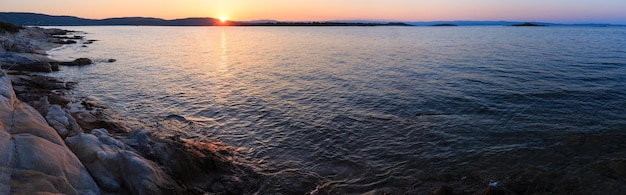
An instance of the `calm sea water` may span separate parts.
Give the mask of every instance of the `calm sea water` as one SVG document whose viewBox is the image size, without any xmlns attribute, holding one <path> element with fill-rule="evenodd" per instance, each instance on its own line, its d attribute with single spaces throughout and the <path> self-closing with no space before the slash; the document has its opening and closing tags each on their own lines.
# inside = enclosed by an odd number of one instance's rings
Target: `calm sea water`
<svg viewBox="0 0 626 195">
<path fill-rule="evenodd" d="M 50 52 L 55 59 L 86 57 L 96 60 L 99 64 L 85 67 L 65 67 L 54 75 L 79 82 L 77 93 L 94 97 L 123 116 L 144 121 L 149 124 L 177 121 L 181 124 L 176 130 L 196 140 L 221 142 L 239 149 L 238 161 L 271 178 L 263 186 L 262 193 L 328 193 L 335 194 L 372 192 L 409 193 L 428 192 L 438 185 L 454 186 L 458 191 L 478 189 L 498 181 L 513 191 L 515 181 L 528 182 L 540 192 L 626 192 L 626 50 L 626 28 L 556 27 L 277 27 L 132 27 L 63 27 L 87 32 L 86 38 L 100 40 L 86 47 L 68 46 Z M 103 63 L 108 58 L 118 59 L 116 63 Z"/>
</svg>

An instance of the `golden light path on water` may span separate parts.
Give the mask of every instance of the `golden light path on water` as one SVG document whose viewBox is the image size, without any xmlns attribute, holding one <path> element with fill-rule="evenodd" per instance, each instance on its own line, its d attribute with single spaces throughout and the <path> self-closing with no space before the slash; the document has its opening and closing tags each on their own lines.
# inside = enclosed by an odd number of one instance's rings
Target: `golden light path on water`
<svg viewBox="0 0 626 195">
<path fill-rule="evenodd" d="M 219 64 L 220 68 L 220 72 L 224 72 L 228 71 L 228 49 L 227 44 L 226 29 L 223 29 L 227 27 L 222 27 L 220 34 L 221 36 L 220 48 L 221 50 L 220 60 L 221 60 Z"/>
</svg>

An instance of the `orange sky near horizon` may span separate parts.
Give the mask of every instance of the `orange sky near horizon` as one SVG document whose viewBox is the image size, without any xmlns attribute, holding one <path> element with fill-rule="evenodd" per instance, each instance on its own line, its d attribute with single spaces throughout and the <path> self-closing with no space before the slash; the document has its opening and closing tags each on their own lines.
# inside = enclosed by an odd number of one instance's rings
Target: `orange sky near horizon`
<svg viewBox="0 0 626 195">
<path fill-rule="evenodd" d="M 137 16 L 173 19 L 191 17 L 217 17 L 226 16 L 230 20 L 241 21 L 267 19 L 286 21 L 358 20 L 418 21 L 453 20 L 505 20 L 555 22 L 567 23 L 600 22 L 626 24 L 626 0 L 598 0 L 594 1 L 584 0 L 528 0 L 524 1 L 514 0 L 365 0 L 304 0 L 296 1 L 274 0 L 184 0 L 176 1 L 134 0 L 130 1 L 122 0 L 92 0 L 88 1 L 80 0 L 0 0 L 0 12 L 33 12 L 54 15 L 68 15 L 86 18 L 97 19 L 116 17 L 130 17 Z"/>
</svg>

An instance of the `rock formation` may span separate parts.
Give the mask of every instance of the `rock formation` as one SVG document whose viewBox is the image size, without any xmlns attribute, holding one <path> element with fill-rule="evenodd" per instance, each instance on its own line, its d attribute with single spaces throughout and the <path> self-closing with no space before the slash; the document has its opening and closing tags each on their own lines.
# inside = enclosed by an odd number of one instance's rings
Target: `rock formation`
<svg viewBox="0 0 626 195">
<path fill-rule="evenodd" d="M 66 139 L 68 145 L 85 165 L 95 179 L 105 191 L 112 192 L 129 191 L 133 194 L 174 194 L 181 191 L 180 187 L 176 184 L 172 178 L 161 170 L 156 164 L 144 158 L 138 154 L 126 148 L 125 144 L 111 137 L 105 129 L 94 129 L 91 134 L 81 133 Z M 122 189 L 124 185 L 128 189 Z"/>
<path fill-rule="evenodd" d="M 33 27 L 29 27 L 20 30 L 19 32 L 0 32 L 0 66 L 2 69 L 38 72 L 50 72 L 59 70 L 58 65 L 79 66 L 93 64 L 92 60 L 85 58 L 81 58 L 68 62 L 58 62 L 45 56 L 47 50 L 61 46 L 61 44 L 72 44 L 77 43 L 76 39 L 82 39 L 82 36 L 74 36 L 70 37 L 64 36 L 53 36 L 56 35 L 66 35 L 69 31 L 54 29 L 44 29 Z"/>
<path fill-rule="evenodd" d="M 0 194 L 34 194 L 43 193 L 76 194 L 100 194 L 99 188 L 85 168 L 78 159 L 67 147 L 59 135 L 49 126 L 41 115 L 34 109 L 18 100 L 12 88 L 11 81 L 5 73 L 0 70 L 0 160 Z"/>
<path fill-rule="evenodd" d="M 15 71 L 16 67 L 31 71 L 36 70 L 30 65 L 25 66 L 24 62 L 40 62 L 51 66 L 46 71 L 52 70 L 52 63 L 39 53 L 29 53 L 7 52 L 3 49 L 0 53 L 0 64 L 10 66 L 10 76 L 0 69 L 0 194 L 202 194 L 207 193 L 230 194 L 253 194 L 257 189 L 259 178 L 251 169 L 232 162 L 233 150 L 228 147 L 209 143 L 197 142 L 176 136 L 161 138 L 155 137 L 148 133 L 155 130 L 144 124 L 135 124 L 118 116 L 113 112 L 89 100 L 77 100 L 66 97 L 67 91 L 76 86 L 75 82 L 66 82 L 61 79 Z M 34 42 L 48 40 L 39 36 L 39 32 L 49 32 L 46 36 L 65 34 L 61 32 L 36 28 L 28 37 L 38 37 Z M 74 64 L 94 63 L 87 58 L 76 60 Z M 36 43 L 33 51 L 37 51 L 44 43 Z"/>
<path fill-rule="evenodd" d="M 74 66 L 80 66 L 92 64 L 94 63 L 91 59 L 85 58 L 78 58 L 71 62 L 60 62 L 59 65 Z"/>
</svg>

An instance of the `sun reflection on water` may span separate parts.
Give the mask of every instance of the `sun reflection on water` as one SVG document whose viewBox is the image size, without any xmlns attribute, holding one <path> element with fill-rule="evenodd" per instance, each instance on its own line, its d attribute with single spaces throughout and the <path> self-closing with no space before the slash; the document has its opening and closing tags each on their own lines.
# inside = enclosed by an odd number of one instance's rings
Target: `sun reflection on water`
<svg viewBox="0 0 626 195">
<path fill-rule="evenodd" d="M 228 57 L 227 55 L 228 51 L 226 34 L 225 29 L 221 29 L 221 38 L 220 47 L 221 51 L 219 67 L 219 71 L 222 72 L 227 72 L 228 70 Z"/>
</svg>

